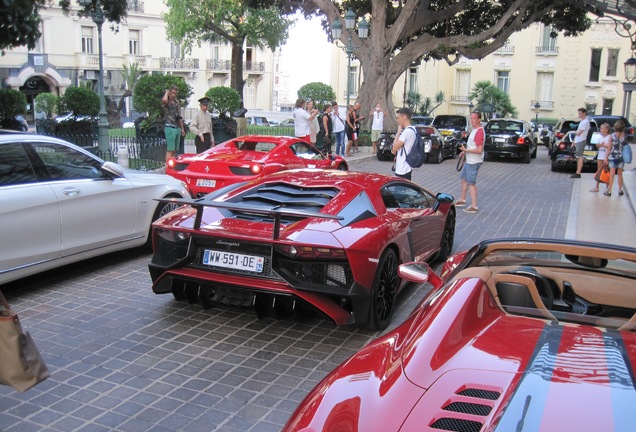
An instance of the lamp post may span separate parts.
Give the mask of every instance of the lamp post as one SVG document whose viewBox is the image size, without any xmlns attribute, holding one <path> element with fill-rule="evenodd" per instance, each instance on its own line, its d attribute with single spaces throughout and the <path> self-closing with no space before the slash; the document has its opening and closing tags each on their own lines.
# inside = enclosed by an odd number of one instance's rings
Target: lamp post
<svg viewBox="0 0 636 432">
<path fill-rule="evenodd" d="M 352 39 L 357 17 L 355 13 L 350 8 L 345 14 L 344 18 L 345 22 L 345 28 L 348 33 L 347 43 L 345 46 L 345 51 L 347 55 L 347 78 L 346 101 L 347 108 L 350 104 L 351 82 L 351 60 L 353 52 L 360 46 L 355 46 Z M 331 31 L 332 39 L 335 41 L 340 39 L 342 35 L 342 24 L 340 19 L 336 19 L 331 26 Z M 358 23 L 358 36 L 361 40 L 365 40 L 368 36 L 369 28 L 370 26 L 364 18 Z"/>
<path fill-rule="evenodd" d="M 541 105 L 537 100 L 534 105 L 535 115 L 535 126 L 538 127 L 538 115 L 540 111 Z"/>
<path fill-rule="evenodd" d="M 98 33 L 99 76 L 98 82 L 100 105 L 98 129 L 98 145 L 99 151 L 103 153 L 107 152 L 110 148 L 108 133 L 108 126 L 107 115 L 105 106 L 104 87 L 103 77 L 104 73 L 103 62 L 102 31 L 102 27 L 105 20 L 105 15 L 102 7 L 101 0 L 78 0 L 79 4 L 84 7 L 94 5 L 94 9 L 91 13 L 91 18 L 97 27 Z"/>
<path fill-rule="evenodd" d="M 623 87 L 624 94 L 622 112 L 622 116 L 629 119 L 629 114 L 631 106 L 632 93 L 636 88 L 636 59 L 633 57 L 631 57 L 624 62 L 625 82 L 622 83 Z"/>
<path fill-rule="evenodd" d="M 469 103 L 468 107 L 469 109 L 469 114 L 471 114 L 474 108 L 474 104 L 472 103 L 472 99 Z"/>
</svg>

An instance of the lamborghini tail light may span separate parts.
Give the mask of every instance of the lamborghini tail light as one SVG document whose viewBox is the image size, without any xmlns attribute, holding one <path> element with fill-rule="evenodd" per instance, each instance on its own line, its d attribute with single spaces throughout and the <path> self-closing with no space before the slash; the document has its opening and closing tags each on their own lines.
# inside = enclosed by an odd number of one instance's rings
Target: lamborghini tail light
<svg viewBox="0 0 636 432">
<path fill-rule="evenodd" d="M 346 255 L 344 249 L 336 248 L 330 248 L 307 246 L 283 245 L 278 245 L 274 248 L 279 252 L 289 257 L 301 259 L 311 259 L 334 260 L 346 260 Z"/>
</svg>

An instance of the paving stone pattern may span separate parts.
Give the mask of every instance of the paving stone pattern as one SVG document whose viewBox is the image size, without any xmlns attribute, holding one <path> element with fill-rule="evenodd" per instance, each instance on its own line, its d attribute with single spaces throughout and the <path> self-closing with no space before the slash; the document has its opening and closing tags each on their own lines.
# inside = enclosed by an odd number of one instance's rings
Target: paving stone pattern
<svg viewBox="0 0 636 432">
<path fill-rule="evenodd" d="M 51 378 L 23 394 L 0 385 L 0 431 L 88 431 L 92 432 L 109 431 L 278 431 L 301 400 L 327 373 L 379 334 L 352 327 L 336 327 L 327 321 L 316 319 L 301 323 L 287 320 L 257 319 L 253 311 L 224 307 L 207 310 L 173 300 L 172 296 L 152 294 L 147 266 L 150 256 L 138 249 L 87 261 L 2 286 L 2 290 L 34 338 L 52 373 Z M 564 237 L 572 184 L 568 174 L 551 173 L 544 148 L 530 165 L 507 161 L 485 162 L 479 174 L 480 210 L 476 216 L 458 211 L 455 251 L 462 250 L 485 238 L 515 236 Z M 460 195 L 454 160 L 438 165 L 426 165 L 415 171 L 413 180 L 434 190 Z M 411 288 L 401 295 L 394 325 L 402 321 L 426 293 L 427 287 Z M 391 163 L 369 159 L 350 163 L 354 169 L 389 173 Z"/>
</svg>

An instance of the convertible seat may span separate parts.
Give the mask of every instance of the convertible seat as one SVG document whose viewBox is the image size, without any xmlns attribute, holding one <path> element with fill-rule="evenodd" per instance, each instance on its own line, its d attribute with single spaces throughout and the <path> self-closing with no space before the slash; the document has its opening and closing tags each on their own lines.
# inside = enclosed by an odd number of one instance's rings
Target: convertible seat
<svg viewBox="0 0 636 432">
<path fill-rule="evenodd" d="M 630 318 L 631 319 L 617 329 L 620 331 L 632 331 L 636 330 L 636 313 Z"/>
<path fill-rule="evenodd" d="M 497 274 L 495 277 L 496 301 L 507 311 L 506 307 L 515 308 L 536 308 L 547 319 L 557 321 L 553 314 L 546 308 L 539 294 L 535 283 L 531 278 L 518 275 L 508 274 Z"/>
</svg>

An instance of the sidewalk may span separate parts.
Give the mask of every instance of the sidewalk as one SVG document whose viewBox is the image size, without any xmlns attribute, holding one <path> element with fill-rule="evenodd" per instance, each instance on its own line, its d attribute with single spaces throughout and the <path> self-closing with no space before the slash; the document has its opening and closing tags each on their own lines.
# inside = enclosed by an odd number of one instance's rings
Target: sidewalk
<svg viewBox="0 0 636 432">
<path fill-rule="evenodd" d="M 605 196 L 602 192 L 606 189 L 602 184 L 599 192 L 589 192 L 596 184 L 591 173 L 582 175 L 581 179 L 573 181 L 573 186 L 565 238 L 599 242 L 632 247 L 636 247 L 636 169 L 629 165 L 623 175 L 624 179 L 623 189 L 626 195 L 618 196 L 618 186 L 615 178 L 612 196 Z"/>
</svg>

